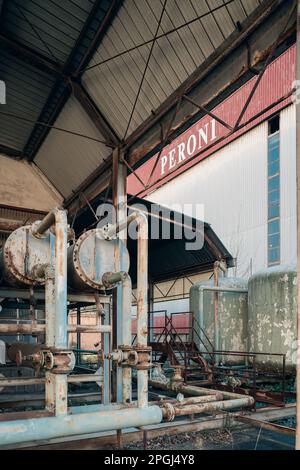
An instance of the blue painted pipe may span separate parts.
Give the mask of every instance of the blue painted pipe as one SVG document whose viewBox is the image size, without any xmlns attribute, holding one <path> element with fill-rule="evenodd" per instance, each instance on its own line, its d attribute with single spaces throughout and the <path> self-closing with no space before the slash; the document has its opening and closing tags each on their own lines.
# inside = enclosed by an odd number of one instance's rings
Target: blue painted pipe
<svg viewBox="0 0 300 470">
<path fill-rule="evenodd" d="M 154 424 L 159 424 L 162 420 L 162 410 L 157 406 L 140 408 L 130 408 L 113 411 L 109 410 L 97 412 L 83 413 L 72 415 L 61 415 L 54 417 L 37 418 L 11 421 L 7 422 L 0 422 L 0 446 L 11 445 L 28 442 L 78 435 L 136 427 Z"/>
</svg>

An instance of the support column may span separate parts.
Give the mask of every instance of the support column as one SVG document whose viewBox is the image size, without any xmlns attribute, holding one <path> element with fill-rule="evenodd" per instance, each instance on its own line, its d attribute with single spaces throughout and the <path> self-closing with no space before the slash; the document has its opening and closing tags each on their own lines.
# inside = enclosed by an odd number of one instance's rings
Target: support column
<svg viewBox="0 0 300 470">
<path fill-rule="evenodd" d="M 122 161 L 123 156 L 121 148 L 116 148 L 113 153 L 113 172 L 112 185 L 113 203 L 116 213 L 116 223 L 119 224 L 126 221 L 127 217 L 127 190 L 126 185 L 127 173 L 125 164 Z M 124 296 L 124 288 L 123 283 L 120 283 L 114 293 L 113 302 L 113 318 L 114 332 L 113 347 L 115 348 L 120 345 L 124 345 L 127 338 L 126 332 L 124 332 L 122 317 L 122 300 Z M 126 258 L 127 228 L 126 228 L 118 233 L 118 239 L 120 242 L 117 246 L 115 256 L 115 268 L 116 272 L 126 271 Z M 114 380 L 116 389 L 114 394 L 117 402 L 119 402 L 131 400 L 131 392 L 129 396 L 123 397 L 123 389 L 122 385 L 123 381 L 123 372 L 122 367 L 117 366 Z"/>
<path fill-rule="evenodd" d="M 110 359 L 104 359 L 103 366 L 103 376 L 102 399 L 102 403 L 107 406 L 111 401 L 111 363 Z M 108 333 L 103 333 L 101 340 L 101 346 L 103 349 L 104 355 L 109 354 L 111 350 L 111 335 Z M 103 325 L 111 325 L 111 304 L 104 304 L 104 310 Z"/>
<path fill-rule="evenodd" d="M 52 258 L 54 261 L 47 271 L 46 276 L 45 308 L 46 318 L 46 346 L 50 349 L 66 350 L 68 346 L 67 319 L 67 213 L 62 210 L 56 209 L 48 214 L 38 227 L 37 233 L 42 233 L 55 223 L 55 248 L 50 234 Z M 67 414 L 67 393 L 68 389 L 67 378 L 67 374 L 61 373 L 53 373 L 51 370 L 46 372 L 45 392 L 46 408 L 54 412 L 57 416 Z"/>
</svg>

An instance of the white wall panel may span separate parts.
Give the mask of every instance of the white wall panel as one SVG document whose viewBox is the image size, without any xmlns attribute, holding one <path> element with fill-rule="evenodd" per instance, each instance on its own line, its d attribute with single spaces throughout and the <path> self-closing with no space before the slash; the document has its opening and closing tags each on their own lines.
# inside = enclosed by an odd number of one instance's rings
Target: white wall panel
<svg viewBox="0 0 300 470">
<path fill-rule="evenodd" d="M 267 266 L 267 151 L 268 123 L 265 122 L 171 181 L 148 196 L 149 200 L 170 207 L 174 204 L 204 204 L 204 219 L 210 224 L 232 255 L 237 258 L 237 268 L 231 274 L 247 277 L 258 270 Z M 295 131 L 295 107 L 291 105 L 280 113 L 281 203 L 281 264 L 287 264 L 296 259 L 296 182 Z M 184 211 L 194 216 L 189 209 Z"/>
<path fill-rule="evenodd" d="M 175 203 L 204 204 L 204 218 L 212 227 L 234 257 L 238 259 L 237 268 L 233 274 L 240 276 L 247 276 L 266 265 L 267 257 L 267 123 L 263 123 L 257 127 L 176 178 L 166 185 L 149 195 L 150 200 L 170 207 Z"/>
</svg>

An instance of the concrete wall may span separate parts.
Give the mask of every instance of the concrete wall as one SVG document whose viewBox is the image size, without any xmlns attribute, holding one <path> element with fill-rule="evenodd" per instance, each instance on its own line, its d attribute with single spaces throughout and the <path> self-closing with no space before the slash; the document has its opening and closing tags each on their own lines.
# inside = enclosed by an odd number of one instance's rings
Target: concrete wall
<svg viewBox="0 0 300 470">
<path fill-rule="evenodd" d="M 62 196 L 58 193 L 47 179 L 41 173 L 34 164 L 30 164 L 24 161 L 17 161 L 7 157 L 0 155 L 0 205 L 12 206 L 17 208 L 30 209 L 47 212 L 52 208 L 62 203 Z"/>
</svg>

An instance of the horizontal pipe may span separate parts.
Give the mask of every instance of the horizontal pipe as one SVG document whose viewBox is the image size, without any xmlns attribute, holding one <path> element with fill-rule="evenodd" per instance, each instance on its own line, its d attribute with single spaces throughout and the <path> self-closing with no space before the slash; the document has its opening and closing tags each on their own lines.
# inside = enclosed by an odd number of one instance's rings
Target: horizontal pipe
<svg viewBox="0 0 300 470">
<path fill-rule="evenodd" d="M 248 293 L 248 289 L 246 288 L 224 287 L 218 286 L 207 286 L 203 285 L 205 286 L 198 286 L 199 290 L 203 291 L 222 292 L 245 293 Z"/>
<path fill-rule="evenodd" d="M 113 225 L 109 227 L 105 234 L 106 237 L 110 237 L 114 236 L 118 233 L 125 229 L 132 221 L 136 220 L 139 215 L 137 212 L 135 212 L 131 214 L 126 219 L 118 224 Z"/>
<path fill-rule="evenodd" d="M 46 382 L 44 377 L 19 377 L 17 378 L 8 378 L 0 379 L 0 388 L 4 387 L 17 386 L 42 385 Z M 76 383 L 91 382 L 102 381 L 103 379 L 102 375 L 90 374 L 80 374 L 76 375 L 69 375 L 67 379 L 68 383 Z"/>
<path fill-rule="evenodd" d="M 178 406 L 183 406 L 187 405 L 203 403 L 215 401 L 222 401 L 223 399 L 223 395 L 220 391 L 220 393 L 217 393 L 209 395 L 194 397 L 189 397 L 179 401 L 177 399 Z"/>
<path fill-rule="evenodd" d="M 199 396 L 217 394 L 221 392 L 219 391 L 214 389 L 201 387 L 197 386 L 187 385 L 181 382 L 177 383 L 176 382 L 170 383 L 162 383 L 158 381 L 149 380 L 149 385 L 162 390 L 166 390 L 176 392 L 180 392 L 184 394 L 195 396 Z M 224 398 L 233 399 L 243 398 L 246 396 L 241 394 L 225 391 L 221 391 Z"/>
<path fill-rule="evenodd" d="M 242 398 L 238 398 L 236 399 L 198 404 L 189 404 L 181 407 L 179 406 L 174 406 L 175 416 L 181 416 L 211 412 L 236 409 L 251 406 L 254 404 L 254 398 L 247 396 L 246 398 L 245 396 Z"/>
<path fill-rule="evenodd" d="M 74 332 L 91 333 L 110 333 L 111 331 L 111 325 L 68 325 L 67 329 L 69 333 L 70 332 Z"/>
<path fill-rule="evenodd" d="M 27 335 L 38 334 L 44 334 L 46 328 L 45 324 L 40 324 L 36 325 L 32 324 L 0 324 L 0 334 L 10 335 L 21 334 Z M 67 329 L 69 333 L 77 332 L 84 333 L 111 333 L 111 325 L 68 325 Z"/>
<path fill-rule="evenodd" d="M 0 422 L 0 441 L 1 445 L 17 444 L 32 441 L 44 440 L 66 436 L 71 436 L 94 433 L 113 430 L 118 430 L 126 428 L 137 427 L 154 424 L 159 424 L 162 420 L 162 410 L 157 406 L 152 406 L 143 408 L 131 408 L 111 411 L 109 410 L 99 412 L 83 413 L 53 417 L 37 418 L 7 422 Z"/>
<path fill-rule="evenodd" d="M 30 299 L 30 292 L 28 288 L 27 290 L 21 289 L 17 289 L 9 288 L 1 286 L 0 289 L 0 297 L 12 299 Z M 95 304 L 95 295 L 87 293 L 80 293 L 68 292 L 67 298 L 69 302 L 79 302 Z M 34 296 L 36 300 L 45 300 L 45 291 L 34 291 Z M 111 302 L 110 296 L 100 295 L 99 298 L 100 303 L 105 304 L 110 304 Z"/>
<path fill-rule="evenodd" d="M 181 401 L 167 397 L 162 401 L 154 401 L 149 403 L 149 406 L 157 405 L 161 407 L 166 403 L 170 403 L 177 406 L 182 406 L 191 404 L 207 402 L 211 401 L 222 400 L 223 396 L 221 392 L 214 395 L 209 396 L 197 397 L 192 397 L 186 398 Z M 133 408 L 137 406 L 137 402 L 135 401 L 129 404 L 115 403 L 109 404 L 111 405 L 98 404 L 75 406 L 70 407 L 69 410 L 71 414 L 75 414 L 85 412 L 93 412 L 110 409 L 112 410 L 119 409 L 125 409 L 129 407 Z"/>
<path fill-rule="evenodd" d="M 147 441 L 157 437 L 174 435 L 177 436 L 182 433 L 201 432 L 205 430 L 209 430 L 224 429 L 224 414 L 221 413 L 214 417 L 209 416 L 203 417 L 193 420 L 189 418 L 162 423 L 152 426 L 146 430 Z M 102 433 L 88 438 L 84 437 L 73 438 L 67 441 L 64 438 L 50 442 L 44 445 L 41 443 L 26 445 L 26 443 L 17 447 L 21 448 L 47 450 L 82 450 L 86 449 L 91 450 L 97 450 L 106 446 L 110 446 L 118 445 L 117 433 Z M 288 404 L 285 408 L 276 408 L 270 407 L 261 409 L 258 411 L 249 415 L 257 417 L 261 419 L 272 421 L 295 415 L 295 404 L 293 404 L 291 409 Z M 134 429 L 127 430 L 122 435 L 122 444 L 131 444 L 134 442 L 142 442 L 145 430 Z M 235 419 L 239 412 L 234 412 L 227 416 L 226 423 L 233 428 L 243 428 L 246 426 Z M 12 448 L 8 445 L 5 449 Z"/>
</svg>

